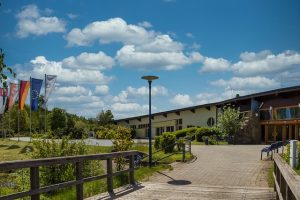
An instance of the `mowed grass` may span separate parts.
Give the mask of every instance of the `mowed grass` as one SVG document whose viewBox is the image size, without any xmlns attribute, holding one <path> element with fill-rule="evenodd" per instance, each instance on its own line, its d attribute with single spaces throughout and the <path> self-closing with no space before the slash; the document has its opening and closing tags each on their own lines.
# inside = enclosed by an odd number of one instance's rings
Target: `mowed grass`
<svg viewBox="0 0 300 200">
<path fill-rule="evenodd" d="M 0 138 L 0 162 L 6 161 L 21 160 L 31 159 L 30 154 L 30 150 L 32 152 L 33 144 L 29 142 L 25 142 L 11 141 L 7 139 L 1 140 Z M 138 182 L 148 180 L 156 171 L 172 170 L 170 163 L 177 161 L 182 159 L 182 153 L 178 152 L 178 153 L 160 161 L 160 164 L 152 167 L 153 168 L 145 167 L 141 167 L 135 170 L 135 177 Z M 98 181 L 89 182 L 84 184 L 84 194 L 85 198 L 96 195 L 103 192 L 107 191 L 106 180 L 107 179 L 97 180 Z M 50 195 L 41 194 L 41 199 L 52 199 L 56 200 L 65 199 L 76 199 L 76 194 L 75 187 L 70 187 L 55 192 Z M 4 173 L 0 173 L 0 185 L 5 186 L 0 189 L 0 196 L 17 192 L 13 187 L 6 187 L 6 183 L 13 183 L 15 179 L 18 175 L 14 173 L 10 174 Z M 95 146 L 87 146 L 88 154 L 110 153 L 113 147 Z M 128 174 L 125 174 L 118 177 L 114 177 L 113 185 L 115 189 L 116 188 L 128 183 Z M 130 150 L 137 150 L 143 152 L 148 153 L 148 144 L 135 144 Z M 165 154 L 161 151 L 154 154 L 153 157 L 153 162 L 170 154 Z M 187 159 L 191 158 L 191 155 L 187 154 L 186 157 Z M 145 158 L 144 162 L 147 162 L 148 158 Z M 153 147 L 153 152 L 157 151 Z"/>
<path fill-rule="evenodd" d="M 28 142 L 14 141 L 13 141 L 6 139 L 0 139 L 0 162 L 3 161 L 22 160 L 30 159 L 30 157 L 28 154 L 32 149 L 32 144 Z"/>
</svg>

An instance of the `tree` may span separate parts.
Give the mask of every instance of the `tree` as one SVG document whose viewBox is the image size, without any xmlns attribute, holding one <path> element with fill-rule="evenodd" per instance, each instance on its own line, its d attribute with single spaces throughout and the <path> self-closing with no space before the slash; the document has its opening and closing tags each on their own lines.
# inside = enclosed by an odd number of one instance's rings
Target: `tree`
<svg viewBox="0 0 300 200">
<path fill-rule="evenodd" d="M 243 123 L 244 119 L 241 115 L 239 108 L 237 109 L 234 108 L 229 105 L 225 105 L 227 106 L 224 106 L 224 110 L 223 113 L 220 113 L 218 119 L 218 126 L 223 134 L 225 135 L 223 136 L 233 136 L 240 130 L 241 126 Z"/>
<path fill-rule="evenodd" d="M 66 126 L 66 115 L 64 110 L 59 108 L 53 108 L 52 112 L 51 123 L 51 128 L 53 131 L 67 127 Z"/>
<path fill-rule="evenodd" d="M 105 110 L 107 111 L 102 110 L 98 115 L 97 117 L 97 121 L 98 125 L 103 126 L 111 125 L 113 123 L 114 117 L 111 111 L 112 110 Z"/>
<path fill-rule="evenodd" d="M 16 76 L 16 74 L 11 67 L 9 67 L 4 63 L 5 55 L 2 49 L 0 49 L 0 80 L 3 85 L 3 88 L 7 88 L 7 81 L 6 83 L 7 78 L 7 74 L 6 70 L 12 75 L 13 75 L 14 79 Z"/>
</svg>

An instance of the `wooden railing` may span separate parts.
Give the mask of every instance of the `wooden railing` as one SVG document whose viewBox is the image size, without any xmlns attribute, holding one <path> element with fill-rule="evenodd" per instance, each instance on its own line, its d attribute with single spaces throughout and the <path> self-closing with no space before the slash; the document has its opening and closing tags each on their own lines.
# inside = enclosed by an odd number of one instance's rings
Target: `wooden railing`
<svg viewBox="0 0 300 200">
<path fill-rule="evenodd" d="M 282 159 L 280 155 L 275 153 L 274 156 L 274 171 L 273 176 L 275 181 L 274 188 L 277 194 L 277 199 L 284 200 L 300 200 L 300 176 L 296 174 L 296 172 Z"/>
<path fill-rule="evenodd" d="M 129 184 L 135 184 L 134 171 L 134 156 L 138 154 L 138 151 L 125 151 L 123 152 L 118 152 L 102 154 L 76 156 L 60 157 L 40 159 L 20 161 L 2 162 L 0 164 L 0 172 L 9 170 L 13 170 L 26 168 L 30 168 L 30 190 L 12 194 L 4 196 L 0 196 L 0 200 L 7 200 L 21 198 L 27 196 L 31 196 L 31 200 L 36 200 L 40 199 L 40 194 L 76 185 L 76 196 L 78 200 L 83 200 L 83 183 L 97 180 L 107 178 L 107 186 L 108 192 L 113 192 L 113 176 L 119 175 L 123 173 L 129 172 Z M 40 187 L 39 167 L 60 164 L 68 164 L 70 163 L 75 165 L 75 170 L 76 180 L 60 183 L 43 187 Z M 93 160 L 106 160 L 107 164 L 107 173 L 103 175 L 88 177 L 83 179 L 83 166 L 85 161 L 91 161 Z M 113 166 L 112 159 L 119 157 L 129 157 L 129 169 L 113 172 Z"/>
</svg>

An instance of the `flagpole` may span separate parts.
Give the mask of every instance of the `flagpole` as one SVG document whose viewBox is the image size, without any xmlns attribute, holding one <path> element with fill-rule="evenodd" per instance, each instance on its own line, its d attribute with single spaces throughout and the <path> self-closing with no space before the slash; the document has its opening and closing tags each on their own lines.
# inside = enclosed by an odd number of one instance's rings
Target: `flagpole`
<svg viewBox="0 0 300 200">
<path fill-rule="evenodd" d="M 46 135 L 47 127 L 47 108 L 45 99 L 46 97 L 46 73 L 45 75 L 45 87 L 44 102 L 44 107 L 45 111 L 44 115 L 45 117 L 44 116 L 45 120 L 45 128 L 44 126 L 45 133 Z"/>
<path fill-rule="evenodd" d="M 31 116 L 32 118 L 31 114 L 32 115 L 31 111 L 31 107 L 32 93 L 32 79 L 30 76 L 30 109 L 29 107 L 30 111 L 30 143 L 32 139 L 32 137 L 31 139 L 32 135 L 31 131 L 32 127 L 32 121 Z"/>
<path fill-rule="evenodd" d="M 19 105 L 17 106 L 18 110 L 17 109 L 18 115 L 18 140 L 19 142 L 20 132 L 20 87 L 21 83 L 20 85 L 20 80 L 18 80 L 18 94 L 19 96 L 18 101 Z"/>
</svg>

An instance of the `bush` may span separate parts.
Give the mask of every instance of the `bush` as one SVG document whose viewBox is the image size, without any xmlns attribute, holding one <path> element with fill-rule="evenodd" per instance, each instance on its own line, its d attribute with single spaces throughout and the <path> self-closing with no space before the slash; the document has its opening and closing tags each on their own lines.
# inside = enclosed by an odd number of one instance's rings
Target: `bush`
<svg viewBox="0 0 300 200">
<path fill-rule="evenodd" d="M 164 149 L 165 153 L 171 153 L 173 152 L 176 140 L 175 134 L 166 132 L 162 134 L 161 143 L 161 147 Z"/>
<path fill-rule="evenodd" d="M 154 147 L 157 149 L 161 149 L 161 138 L 162 140 L 161 136 L 155 136 L 154 139 L 155 140 L 154 143 Z"/>
<path fill-rule="evenodd" d="M 176 139 L 178 139 L 184 137 L 191 136 L 195 134 L 198 128 L 196 127 L 189 127 L 191 128 L 187 128 L 180 130 L 174 132 L 174 133 L 176 137 Z"/>
<path fill-rule="evenodd" d="M 71 142 L 68 138 L 64 137 L 61 141 L 45 139 L 35 140 L 33 142 L 33 151 L 31 156 L 35 159 L 40 158 L 60 157 L 65 156 L 82 155 L 87 153 L 86 145 L 82 141 L 78 143 Z M 66 164 L 62 165 L 55 165 L 44 167 L 40 167 L 41 179 L 41 185 L 45 186 L 46 185 L 55 184 L 67 181 L 74 180 L 75 176 L 74 175 L 74 171 L 75 169 L 74 164 Z M 95 164 L 93 160 L 93 166 L 91 161 L 85 162 L 84 167 L 84 176 L 91 176 L 101 172 L 101 165 L 100 161 L 96 161 L 99 162 Z"/>
</svg>

